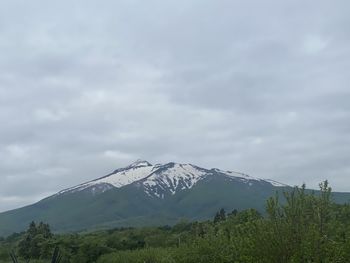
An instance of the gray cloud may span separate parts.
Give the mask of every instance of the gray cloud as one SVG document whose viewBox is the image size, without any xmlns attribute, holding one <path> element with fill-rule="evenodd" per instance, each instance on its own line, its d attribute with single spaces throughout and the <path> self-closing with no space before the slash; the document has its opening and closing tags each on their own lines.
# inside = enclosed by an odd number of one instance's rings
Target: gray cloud
<svg viewBox="0 0 350 263">
<path fill-rule="evenodd" d="M 59 2 L 19 1 L 3 1 L 0 13 L 0 143 L 0 211 L 31 203 L 59 190 L 103 175 L 138 158 L 143 158 L 155 163 L 168 161 L 189 162 L 203 166 L 242 171 L 257 177 L 271 178 L 291 185 L 305 183 L 315 188 L 321 180 L 328 179 L 335 190 L 350 191 L 348 156 L 350 152 L 349 146 L 350 91 L 348 87 L 350 60 L 349 2 L 344 0 L 311 2 L 305 1 L 198 1 L 121 1 L 60 1 Z"/>
</svg>

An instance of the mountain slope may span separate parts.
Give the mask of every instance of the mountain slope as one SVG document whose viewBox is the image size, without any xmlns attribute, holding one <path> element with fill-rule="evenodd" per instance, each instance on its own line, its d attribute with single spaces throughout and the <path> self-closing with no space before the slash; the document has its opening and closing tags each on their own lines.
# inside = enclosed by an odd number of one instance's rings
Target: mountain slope
<svg viewBox="0 0 350 263">
<path fill-rule="evenodd" d="M 277 192 L 290 189 L 290 187 L 273 181 L 254 178 L 240 173 L 224 171 L 217 169 L 205 169 L 194 165 L 173 163 L 152 165 L 145 161 L 137 161 L 129 166 L 119 169 L 108 175 L 61 191 L 32 205 L 0 214 L 0 236 L 24 230 L 31 220 L 48 222 L 55 232 L 63 232 L 112 227 L 174 224 L 181 218 L 194 220 L 211 218 L 220 208 L 224 208 L 228 211 L 236 209 L 254 208 L 262 212 L 264 208 L 266 199 Z M 342 201 L 349 200 L 349 194 L 341 194 Z"/>
</svg>

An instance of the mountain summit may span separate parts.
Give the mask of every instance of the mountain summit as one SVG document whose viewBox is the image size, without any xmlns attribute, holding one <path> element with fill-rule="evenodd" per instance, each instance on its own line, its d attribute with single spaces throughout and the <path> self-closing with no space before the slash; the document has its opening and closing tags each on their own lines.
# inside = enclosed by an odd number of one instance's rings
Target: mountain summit
<svg viewBox="0 0 350 263">
<path fill-rule="evenodd" d="M 139 159 L 137 160 L 125 168 L 135 168 L 148 166 L 152 166 L 149 162 L 141 159 Z"/>
</svg>

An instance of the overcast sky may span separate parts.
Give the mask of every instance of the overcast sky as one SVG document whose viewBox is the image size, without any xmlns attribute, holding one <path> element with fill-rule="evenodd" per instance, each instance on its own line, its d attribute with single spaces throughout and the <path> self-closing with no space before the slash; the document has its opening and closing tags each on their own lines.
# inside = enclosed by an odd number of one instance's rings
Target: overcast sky
<svg viewBox="0 0 350 263">
<path fill-rule="evenodd" d="M 327 179 L 336 191 L 350 191 L 350 6 L 349 0 L 318 1 L 204 0 L 160 0 L 138 1 L 134 0 L 72 1 L 0 0 L 0 211 L 29 204 L 64 188 L 102 176 L 139 158 L 155 163 L 174 161 L 243 172 L 256 177 L 269 178 L 292 185 L 305 184 L 315 189 L 320 181 Z"/>
</svg>

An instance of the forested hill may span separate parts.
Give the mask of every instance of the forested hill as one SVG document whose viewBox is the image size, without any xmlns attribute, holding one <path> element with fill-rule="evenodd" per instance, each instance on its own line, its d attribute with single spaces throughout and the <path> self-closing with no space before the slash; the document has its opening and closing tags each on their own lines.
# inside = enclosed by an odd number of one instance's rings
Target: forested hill
<svg viewBox="0 0 350 263">
<path fill-rule="evenodd" d="M 127 228 L 81 234 L 52 235 L 47 225 L 32 223 L 26 232 L 10 236 L 0 242 L 0 262 L 9 262 L 8 251 L 12 250 L 23 260 L 31 258 L 33 262 L 49 262 L 54 247 L 59 247 L 62 258 L 61 263 L 112 263 L 117 262 L 140 263 L 169 263 L 178 262 L 189 263 L 208 262 L 225 263 L 240 262 L 245 263 L 298 262 L 350 262 L 350 204 L 335 204 L 332 200 L 331 190 L 325 181 L 321 186 L 319 194 L 315 195 L 302 188 L 295 188 L 290 192 L 285 193 L 283 198 L 271 197 L 266 204 L 266 216 L 262 216 L 256 209 L 249 209 L 241 211 L 234 210 L 227 213 L 222 209 L 218 211 L 212 220 L 201 222 L 182 222 L 173 226 L 138 228 Z"/>
</svg>

